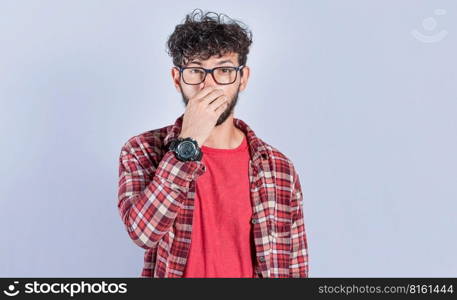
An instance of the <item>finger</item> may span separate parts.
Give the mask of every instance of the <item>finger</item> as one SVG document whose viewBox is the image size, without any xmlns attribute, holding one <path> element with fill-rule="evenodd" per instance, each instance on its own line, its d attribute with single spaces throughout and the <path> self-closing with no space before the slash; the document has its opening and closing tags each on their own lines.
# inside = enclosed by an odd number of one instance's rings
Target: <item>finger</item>
<svg viewBox="0 0 457 300">
<path fill-rule="evenodd" d="M 218 112 L 219 114 L 223 113 L 223 111 L 227 108 L 229 104 L 228 101 L 226 101 L 224 102 L 215 109 L 215 112 Z"/>
<path fill-rule="evenodd" d="M 225 95 L 221 95 L 223 96 L 220 96 L 211 102 L 208 106 L 209 109 L 215 110 L 223 103 L 228 101 L 228 97 Z"/>
<path fill-rule="evenodd" d="M 216 90 L 221 90 L 213 86 L 208 86 L 199 91 L 193 98 L 196 99 L 200 99 L 204 98 Z"/>
<path fill-rule="evenodd" d="M 204 104 L 208 105 L 217 98 L 224 95 L 224 92 L 220 89 L 215 89 L 209 93 L 204 97 L 199 100 Z"/>
</svg>

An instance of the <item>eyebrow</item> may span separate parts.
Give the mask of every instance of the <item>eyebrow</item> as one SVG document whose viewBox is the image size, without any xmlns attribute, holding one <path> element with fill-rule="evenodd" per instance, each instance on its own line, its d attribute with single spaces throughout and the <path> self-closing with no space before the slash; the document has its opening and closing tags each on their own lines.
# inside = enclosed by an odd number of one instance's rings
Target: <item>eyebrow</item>
<svg viewBox="0 0 457 300">
<path fill-rule="evenodd" d="M 223 60 L 215 64 L 217 65 L 221 65 L 225 63 L 230 63 L 234 65 L 234 63 L 230 60 Z M 193 61 L 188 64 L 193 64 L 202 65 L 201 62 L 195 61 Z"/>
</svg>

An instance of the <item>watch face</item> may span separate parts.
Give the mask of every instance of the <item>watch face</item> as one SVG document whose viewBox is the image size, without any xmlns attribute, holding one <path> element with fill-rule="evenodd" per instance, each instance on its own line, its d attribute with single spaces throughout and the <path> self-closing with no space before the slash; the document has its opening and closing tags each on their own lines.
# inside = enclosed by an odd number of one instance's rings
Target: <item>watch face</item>
<svg viewBox="0 0 457 300">
<path fill-rule="evenodd" d="M 195 146 L 191 141 L 183 141 L 178 145 L 177 152 L 179 152 L 180 156 L 181 156 L 186 159 L 193 157 L 196 151 Z"/>
</svg>

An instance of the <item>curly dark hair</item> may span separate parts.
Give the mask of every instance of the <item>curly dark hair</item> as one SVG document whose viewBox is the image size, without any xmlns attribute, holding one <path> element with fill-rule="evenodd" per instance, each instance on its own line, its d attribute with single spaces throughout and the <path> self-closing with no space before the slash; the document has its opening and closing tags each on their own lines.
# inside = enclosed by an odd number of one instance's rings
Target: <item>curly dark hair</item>
<svg viewBox="0 0 457 300">
<path fill-rule="evenodd" d="M 194 59 L 206 60 L 215 55 L 220 56 L 230 52 L 238 53 L 238 62 L 241 66 L 246 64 L 249 48 L 252 43 L 252 33 L 245 24 L 238 20 L 233 19 L 224 14 L 220 14 L 213 12 L 208 12 L 204 13 L 201 9 L 195 9 L 185 17 L 183 23 L 176 26 L 174 31 L 169 37 L 167 43 L 168 53 L 173 59 L 174 66 L 182 66 Z M 225 17 L 228 19 L 227 23 Z"/>
</svg>

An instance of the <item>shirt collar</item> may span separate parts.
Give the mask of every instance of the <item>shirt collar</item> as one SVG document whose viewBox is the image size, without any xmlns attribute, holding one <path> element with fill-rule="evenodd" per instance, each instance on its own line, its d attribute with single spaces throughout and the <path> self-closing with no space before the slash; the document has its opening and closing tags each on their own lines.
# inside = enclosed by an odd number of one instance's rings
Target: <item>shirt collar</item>
<svg viewBox="0 0 457 300">
<path fill-rule="evenodd" d="M 256 135 L 254 131 L 243 121 L 241 119 L 233 118 L 233 121 L 236 127 L 243 131 L 245 135 L 250 149 L 251 159 L 255 161 L 259 159 L 267 160 L 269 156 L 269 153 L 265 143 L 260 139 Z M 176 119 L 174 124 L 167 129 L 167 134 L 164 140 L 164 145 L 168 145 L 170 141 L 178 137 L 181 131 L 182 124 L 183 120 L 183 114 Z"/>
</svg>

